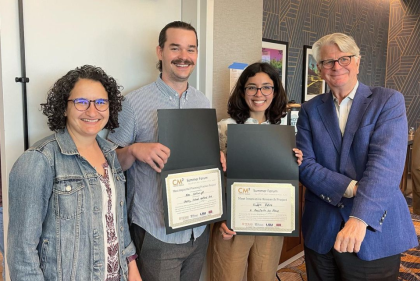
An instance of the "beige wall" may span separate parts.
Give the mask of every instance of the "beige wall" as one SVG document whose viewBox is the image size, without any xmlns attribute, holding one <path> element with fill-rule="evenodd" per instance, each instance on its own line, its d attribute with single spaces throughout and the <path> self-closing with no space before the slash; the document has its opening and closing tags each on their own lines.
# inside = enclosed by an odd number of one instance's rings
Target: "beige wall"
<svg viewBox="0 0 420 281">
<path fill-rule="evenodd" d="M 262 18 L 263 0 L 231 0 L 227 1 L 221 0 L 214 0 L 214 42 L 213 58 L 214 56 L 213 81 L 212 106 L 216 108 L 218 120 L 228 117 L 227 112 L 227 102 L 229 95 L 229 71 L 228 66 L 234 62 L 251 63 L 261 60 L 262 22 Z"/>
</svg>

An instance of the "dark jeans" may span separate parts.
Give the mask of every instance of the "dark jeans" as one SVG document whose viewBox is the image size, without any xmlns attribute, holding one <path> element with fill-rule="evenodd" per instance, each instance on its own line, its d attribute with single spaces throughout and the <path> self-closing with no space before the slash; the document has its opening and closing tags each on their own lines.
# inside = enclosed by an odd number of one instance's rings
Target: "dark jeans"
<svg viewBox="0 0 420 281">
<path fill-rule="evenodd" d="M 209 225 L 201 236 L 196 239 L 183 244 L 172 244 L 160 241 L 148 233 L 143 228 L 133 223 L 130 228 L 132 238 L 135 245 L 138 256 L 137 263 L 143 281 L 192 281 L 199 280 L 207 250 L 209 238 Z"/>
</svg>

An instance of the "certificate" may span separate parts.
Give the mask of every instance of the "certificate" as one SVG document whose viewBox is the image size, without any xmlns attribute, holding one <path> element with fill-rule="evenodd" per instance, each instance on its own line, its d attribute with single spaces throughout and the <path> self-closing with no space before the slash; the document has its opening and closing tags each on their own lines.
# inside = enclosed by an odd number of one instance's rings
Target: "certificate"
<svg viewBox="0 0 420 281">
<path fill-rule="evenodd" d="M 169 234 L 205 225 L 226 219 L 226 205 L 224 189 L 222 191 L 220 154 L 216 113 L 214 109 L 160 109 L 158 113 L 158 132 L 159 142 L 170 149 L 170 155 L 160 174 L 162 186 L 162 198 L 166 233 Z"/>
<path fill-rule="evenodd" d="M 266 234 L 271 233 L 292 233 L 295 229 L 295 186 L 285 183 L 262 183 L 234 182 L 231 186 L 231 215 L 232 219 L 231 226 L 234 231 L 255 233 L 262 232 Z"/>
<path fill-rule="evenodd" d="M 298 237 L 300 232 L 299 219 L 299 174 L 295 156 L 292 150 L 296 146 L 294 128 L 290 126 L 241 124 L 228 124 L 227 176 L 226 185 L 227 204 L 226 225 L 241 235 L 265 235 Z"/>
<path fill-rule="evenodd" d="M 217 167 L 212 169 L 208 169 L 196 171 L 170 174 L 165 178 L 166 186 L 167 201 L 169 221 L 169 227 L 176 229 L 189 226 L 216 219 L 221 218 L 223 213 L 222 198 L 222 188 L 220 171 Z"/>
</svg>

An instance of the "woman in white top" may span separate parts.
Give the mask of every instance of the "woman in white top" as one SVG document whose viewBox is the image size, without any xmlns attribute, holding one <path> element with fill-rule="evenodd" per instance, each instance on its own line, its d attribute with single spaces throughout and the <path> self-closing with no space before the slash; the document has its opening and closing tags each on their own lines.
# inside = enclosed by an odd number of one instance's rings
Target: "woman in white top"
<svg viewBox="0 0 420 281">
<path fill-rule="evenodd" d="M 228 112 L 230 118 L 221 120 L 218 124 L 220 148 L 222 152 L 227 153 L 227 124 L 280 124 L 282 118 L 286 112 L 287 97 L 280 80 L 278 71 L 269 64 L 257 62 L 247 67 L 240 76 L 233 90 L 228 102 Z M 283 244 L 283 236 L 262 236 L 238 235 L 227 227 L 226 222 L 216 223 L 213 229 L 212 242 L 213 260 L 212 281 L 236 280 L 241 281 L 248 263 L 247 280 L 274 280 Z M 302 158 L 302 152 L 297 149 L 293 149 L 300 165 Z"/>
</svg>

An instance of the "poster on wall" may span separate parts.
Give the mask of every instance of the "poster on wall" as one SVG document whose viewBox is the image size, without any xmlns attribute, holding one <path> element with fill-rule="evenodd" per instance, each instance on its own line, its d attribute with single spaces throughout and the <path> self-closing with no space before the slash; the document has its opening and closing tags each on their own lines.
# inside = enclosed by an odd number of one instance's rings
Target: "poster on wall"
<svg viewBox="0 0 420 281">
<path fill-rule="evenodd" d="M 303 66 L 302 89 L 302 103 L 311 99 L 320 94 L 325 93 L 325 81 L 321 78 L 320 73 L 318 69 L 316 61 L 313 56 L 312 51 L 312 47 L 305 45 L 303 52 Z"/>
<path fill-rule="evenodd" d="M 287 62 L 288 44 L 287 42 L 279 41 L 268 39 L 263 39 L 262 44 L 262 62 L 266 62 L 269 63 L 277 69 L 279 73 L 280 79 L 287 94 Z"/>
<path fill-rule="evenodd" d="M 228 67 L 230 71 L 230 88 L 229 93 L 232 94 L 233 89 L 237 82 L 237 81 L 244 70 L 248 65 L 249 64 L 243 63 L 234 62 Z"/>
</svg>

